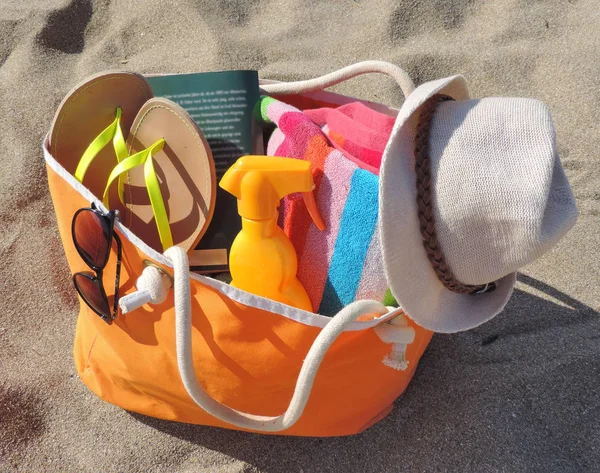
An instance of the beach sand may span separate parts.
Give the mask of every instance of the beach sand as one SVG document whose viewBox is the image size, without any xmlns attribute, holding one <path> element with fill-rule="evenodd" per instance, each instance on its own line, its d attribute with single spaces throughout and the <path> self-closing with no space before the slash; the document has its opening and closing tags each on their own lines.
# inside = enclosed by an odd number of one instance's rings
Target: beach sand
<svg viewBox="0 0 600 473">
<path fill-rule="evenodd" d="M 600 14 L 597 0 L 473 0 L 217 1 L 2 0 L 0 8 L 0 472 L 442 472 L 591 472 L 600 470 L 600 170 L 598 164 L 600 145 Z M 258 68 L 261 77 L 288 80 L 314 77 L 366 58 L 388 60 L 405 68 L 416 83 L 461 73 L 468 79 L 474 97 L 497 95 L 534 97 L 549 104 L 555 122 L 560 153 L 580 209 L 579 223 L 551 253 L 521 270 L 518 286 L 506 310 L 492 321 L 467 333 L 434 336 L 411 384 L 389 417 L 358 436 L 332 439 L 272 437 L 167 422 L 128 413 L 97 398 L 78 379 L 71 354 L 78 304 L 60 242 L 40 146 L 59 102 L 75 83 L 100 70 L 123 69 L 144 73 L 205 71 L 244 68 Z M 396 106 L 402 105 L 401 92 L 389 78 L 369 75 L 336 88 L 344 93 Z"/>
</svg>

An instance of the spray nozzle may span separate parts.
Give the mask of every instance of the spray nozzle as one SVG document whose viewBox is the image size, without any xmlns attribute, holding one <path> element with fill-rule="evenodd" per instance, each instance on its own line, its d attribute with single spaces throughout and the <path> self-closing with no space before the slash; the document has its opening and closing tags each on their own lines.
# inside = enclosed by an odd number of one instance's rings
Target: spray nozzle
<svg viewBox="0 0 600 473">
<path fill-rule="evenodd" d="M 301 193 L 309 213 L 316 226 L 322 231 L 325 227 L 317 207 L 313 192 L 315 186 L 312 175 L 310 162 L 292 158 L 265 156 L 243 156 L 225 173 L 218 185 L 238 198 L 238 212 L 240 216 L 252 220 L 265 220 L 274 218 L 280 200 L 285 196 L 295 193 Z"/>
</svg>

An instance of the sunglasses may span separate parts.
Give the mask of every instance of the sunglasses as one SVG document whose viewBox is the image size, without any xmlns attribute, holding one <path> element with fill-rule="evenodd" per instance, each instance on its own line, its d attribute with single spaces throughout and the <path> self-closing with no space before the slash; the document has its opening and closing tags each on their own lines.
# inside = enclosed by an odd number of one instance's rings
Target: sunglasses
<svg viewBox="0 0 600 473">
<path fill-rule="evenodd" d="M 78 272 L 73 275 L 73 280 L 76 290 L 87 305 L 107 323 L 111 324 L 118 314 L 119 284 L 122 250 L 120 238 L 114 231 L 115 211 L 104 213 L 97 209 L 93 203 L 91 208 L 81 208 L 74 214 L 72 222 L 72 237 L 76 250 L 84 261 L 93 272 Z M 113 238 L 117 243 L 116 275 L 114 293 L 114 304 L 111 312 L 110 303 L 103 284 L 103 270 L 106 266 L 111 252 Z"/>
</svg>

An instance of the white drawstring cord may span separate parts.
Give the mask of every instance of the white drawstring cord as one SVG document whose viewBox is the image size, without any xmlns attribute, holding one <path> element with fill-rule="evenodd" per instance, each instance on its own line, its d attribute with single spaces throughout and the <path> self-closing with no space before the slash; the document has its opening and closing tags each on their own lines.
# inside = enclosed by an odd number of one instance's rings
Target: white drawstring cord
<svg viewBox="0 0 600 473">
<path fill-rule="evenodd" d="M 375 329 L 378 336 L 386 343 L 392 344 L 390 353 L 383 359 L 383 363 L 387 366 L 394 369 L 402 371 L 407 370 L 409 362 L 406 358 L 406 352 L 408 345 L 414 341 L 415 337 L 415 330 L 409 326 L 404 314 L 402 314 L 393 319 L 388 323 L 380 326 Z M 391 310 L 397 310 L 392 307 L 387 307 Z"/>
</svg>

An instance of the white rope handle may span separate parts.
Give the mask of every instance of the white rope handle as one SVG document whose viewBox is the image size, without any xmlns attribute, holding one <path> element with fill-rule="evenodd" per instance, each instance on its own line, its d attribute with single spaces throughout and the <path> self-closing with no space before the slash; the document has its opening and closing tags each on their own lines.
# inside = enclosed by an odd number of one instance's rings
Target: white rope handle
<svg viewBox="0 0 600 473">
<path fill-rule="evenodd" d="M 403 69 L 390 63 L 383 61 L 364 61 L 356 63 L 320 77 L 308 80 L 281 83 L 267 84 L 262 84 L 261 89 L 268 94 L 279 95 L 284 95 L 304 93 L 322 90 L 362 74 L 373 73 L 381 73 L 389 76 L 397 82 L 406 99 L 415 88 L 413 81 Z"/>
<path fill-rule="evenodd" d="M 349 324 L 353 322 L 361 315 L 371 313 L 385 314 L 388 310 L 382 303 L 374 301 L 357 301 L 341 310 L 323 329 L 315 339 L 303 363 L 289 407 L 283 414 L 273 417 L 254 415 L 235 410 L 220 403 L 206 392 L 198 381 L 193 364 L 192 347 L 192 316 L 190 291 L 189 265 L 186 251 L 174 245 L 164 253 L 172 262 L 174 270 L 174 301 L 176 317 L 176 342 L 178 366 L 185 389 L 198 406 L 216 418 L 239 427 L 258 431 L 275 432 L 284 430 L 292 426 L 301 416 L 309 398 L 318 369 L 328 349 Z"/>
</svg>

